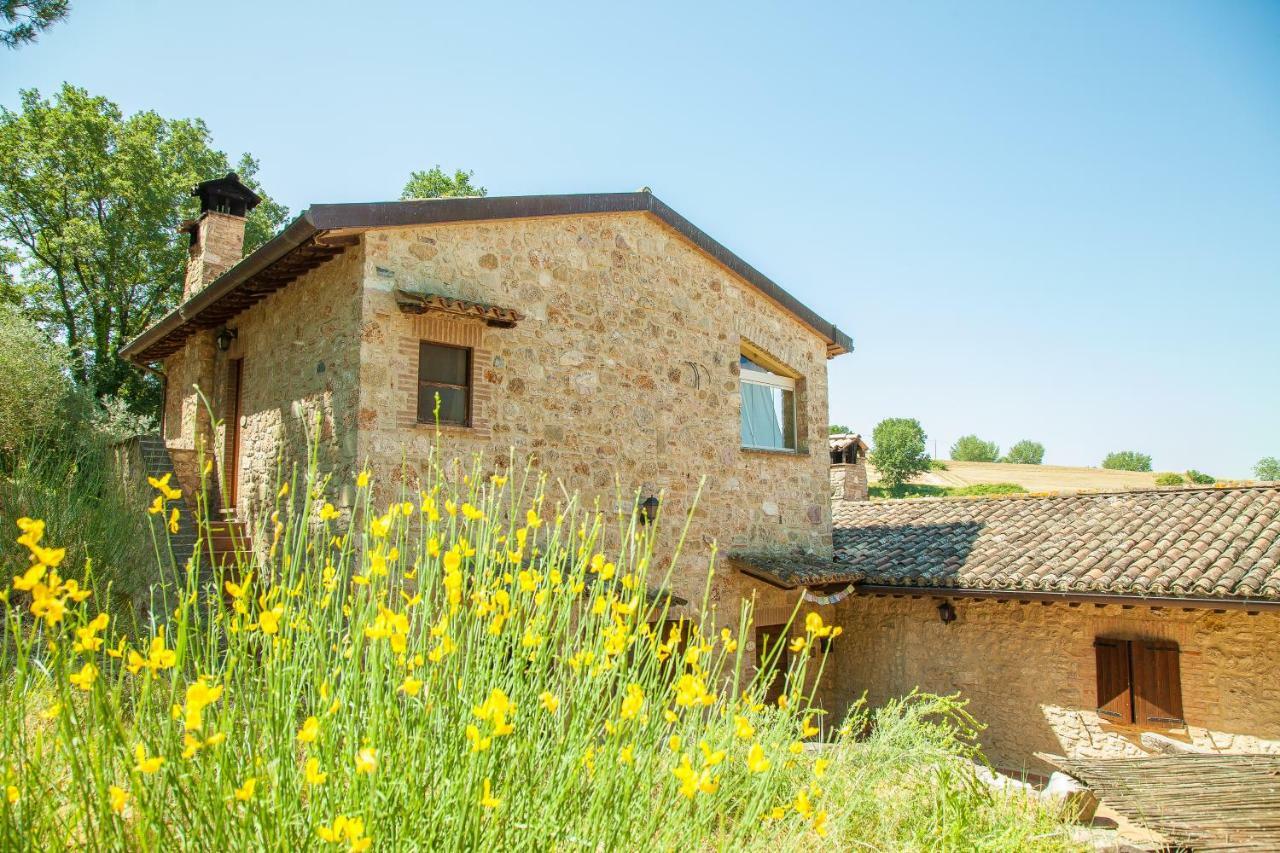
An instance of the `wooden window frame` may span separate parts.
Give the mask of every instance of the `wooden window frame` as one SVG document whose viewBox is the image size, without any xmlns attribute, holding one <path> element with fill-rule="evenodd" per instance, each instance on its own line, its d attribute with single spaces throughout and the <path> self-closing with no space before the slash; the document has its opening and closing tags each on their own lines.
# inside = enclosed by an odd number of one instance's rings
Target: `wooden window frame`
<svg viewBox="0 0 1280 853">
<path fill-rule="evenodd" d="M 1103 722 L 1143 729 L 1186 725 L 1181 686 L 1180 649 L 1177 643 L 1167 640 L 1099 637 L 1094 640 L 1096 669 L 1097 711 Z"/>
<path fill-rule="evenodd" d="M 465 407 L 464 420 L 460 422 L 440 420 L 439 426 L 471 428 L 473 422 L 474 376 L 474 347 L 420 339 L 418 350 L 418 372 L 415 416 L 418 423 L 435 425 L 434 419 L 424 419 L 421 415 L 423 408 L 423 394 L 425 389 L 443 389 L 460 390 L 464 393 Z M 433 347 L 463 351 L 466 355 L 465 373 L 467 381 L 466 385 L 424 381 L 421 376 L 425 347 Z M 434 400 L 432 400 L 429 409 L 434 411 Z"/>
<path fill-rule="evenodd" d="M 784 623 L 754 626 L 754 637 L 756 648 L 756 670 L 761 670 L 770 651 L 766 646 L 766 637 L 772 637 L 776 643 L 782 646 L 775 662 L 774 678 L 766 688 L 765 702 L 771 704 L 776 703 L 778 697 L 787 693 L 787 680 L 790 667 L 790 638 L 787 632 L 788 625 Z"/>
<path fill-rule="evenodd" d="M 799 397 L 798 377 L 790 374 L 795 372 L 786 368 L 756 348 L 744 343 L 740 348 L 740 358 L 747 359 L 768 372 L 762 373 L 740 369 L 739 374 L 740 385 L 751 384 L 781 390 L 785 401 L 789 395 L 790 407 L 789 418 L 791 430 L 791 441 L 789 446 L 785 445 L 787 413 L 784 412 L 784 447 L 778 447 L 746 444 L 740 440 L 742 449 L 747 450 L 781 453 L 799 453 L 800 447 Z"/>
</svg>

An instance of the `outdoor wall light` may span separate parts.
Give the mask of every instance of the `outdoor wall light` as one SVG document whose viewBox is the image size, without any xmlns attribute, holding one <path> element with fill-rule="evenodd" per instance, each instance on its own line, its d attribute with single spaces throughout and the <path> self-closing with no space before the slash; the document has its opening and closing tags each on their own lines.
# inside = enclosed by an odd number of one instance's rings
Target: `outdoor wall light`
<svg viewBox="0 0 1280 853">
<path fill-rule="evenodd" d="M 236 330 L 224 326 L 217 334 L 215 341 L 219 351 L 226 352 L 230 349 L 232 343 L 238 336 Z"/>
<path fill-rule="evenodd" d="M 944 624 L 948 624 L 954 621 L 957 617 L 955 609 L 950 602 L 944 600 L 937 608 L 940 619 Z"/>
<path fill-rule="evenodd" d="M 659 506 L 659 501 L 655 496 L 651 495 L 641 502 L 638 509 L 639 520 L 641 524 L 649 524 L 656 520 L 657 513 Z"/>
</svg>

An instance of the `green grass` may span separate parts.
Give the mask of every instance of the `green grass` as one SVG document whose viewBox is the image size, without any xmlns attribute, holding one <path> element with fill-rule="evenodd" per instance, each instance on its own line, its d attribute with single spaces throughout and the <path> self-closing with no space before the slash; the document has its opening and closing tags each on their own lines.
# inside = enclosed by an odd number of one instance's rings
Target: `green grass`
<svg viewBox="0 0 1280 853">
<path fill-rule="evenodd" d="M 1019 494 L 1028 492 L 1024 487 L 1011 483 L 982 483 L 959 487 L 951 487 L 920 484 L 905 484 L 891 491 L 876 482 L 869 485 L 869 494 L 872 500 L 880 500 L 927 497 L 956 497 Z"/>
<path fill-rule="evenodd" d="M 973 779 L 976 726 L 954 698 L 913 697 L 869 715 L 858 706 L 846 721 L 826 720 L 812 700 L 827 660 L 817 640 L 832 630 L 813 614 L 798 621 L 782 703 L 764 704 L 765 683 L 752 675 L 750 604 L 715 621 L 707 606 L 713 566 L 685 566 L 707 581 L 695 617 L 677 632 L 656 628 L 671 619 L 666 598 L 643 593 L 669 584 L 669 574 L 653 571 L 656 529 L 687 530 L 687 518 L 640 526 L 633 511 L 606 514 L 543 492 L 545 480 L 529 468 L 499 479 L 477 458 L 464 481 L 446 477 L 437 452 L 426 482 L 385 504 L 361 477 L 354 506 L 340 513 L 328 504 L 315 466 L 281 490 L 276 514 L 260 520 L 263 555 L 226 571 L 194 565 L 143 633 L 97 621 L 99 596 L 78 603 L 55 573 L 73 558 L 48 549 L 76 541 L 47 535 L 29 544 L 31 572 L 4 592 L 0 674 L 0 848 L 175 849 L 784 849 L 1013 849 L 1066 847 L 1059 816 L 992 793 Z M 819 755 L 803 745 L 821 727 L 837 742 Z"/>
</svg>

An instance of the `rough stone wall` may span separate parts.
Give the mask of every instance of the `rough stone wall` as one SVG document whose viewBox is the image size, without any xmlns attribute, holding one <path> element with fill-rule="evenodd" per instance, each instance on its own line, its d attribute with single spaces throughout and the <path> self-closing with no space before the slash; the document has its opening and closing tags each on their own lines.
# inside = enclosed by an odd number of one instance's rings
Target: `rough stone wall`
<svg viewBox="0 0 1280 853">
<path fill-rule="evenodd" d="M 869 492 L 865 461 L 861 457 L 857 463 L 847 463 L 831 464 L 830 470 L 831 500 L 836 501 L 867 501 L 869 497 Z"/>
<path fill-rule="evenodd" d="M 214 351 L 211 362 L 214 380 L 213 407 L 221 423 L 214 429 L 215 471 L 221 491 L 227 449 L 225 423 L 232 409 L 228 389 L 232 359 L 241 359 L 240 450 L 237 515 L 257 522 L 274 501 L 280 471 L 286 479 L 293 465 L 306 466 L 307 434 L 318 435 L 320 471 L 334 474 L 333 485 L 340 503 L 343 489 L 349 498 L 356 455 L 356 426 L 362 250 L 357 245 L 247 309 L 229 323 L 238 333 L 228 352 Z"/>
<path fill-rule="evenodd" d="M 201 290 L 242 259 L 245 224 L 244 217 L 208 210 L 202 214 L 191 227 L 195 229 L 196 239 L 189 247 L 189 256 L 184 285 L 184 301 Z"/>
<path fill-rule="evenodd" d="M 1085 757 L 1140 755 L 1139 728 L 1103 723 L 1097 714 L 1095 636 L 1168 639 L 1180 646 L 1181 688 L 1187 725 L 1160 730 L 1162 734 L 1214 750 L 1280 752 L 1280 692 L 1275 689 L 1280 668 L 1280 614 L 1268 611 L 1252 617 L 1241 611 L 1176 610 L 1133 607 L 1002 602 L 978 599 L 951 599 L 958 618 L 943 625 L 936 610 L 941 599 L 852 596 L 836 606 L 817 609 L 827 621 L 842 625 L 845 633 L 836 640 L 821 696 L 836 718 L 864 692 L 873 708 L 916 687 L 937 695 L 961 691 L 976 718 L 989 726 L 981 738 L 989 758 L 1000 767 L 1044 772 L 1051 769 L 1031 756 L 1036 751 Z"/>
<path fill-rule="evenodd" d="M 605 508 L 615 507 L 615 480 L 628 504 L 637 488 L 642 496 L 666 492 L 667 553 L 678 531 L 671 521 L 686 516 L 702 477 L 707 477 L 675 583 L 676 592 L 696 602 L 712 541 L 724 549 L 830 552 L 825 344 L 820 337 L 655 219 L 639 213 L 444 224 L 367 233 L 359 414 L 359 457 L 371 464 L 381 483 L 390 483 L 403 462 L 413 470 L 425 460 L 436 430 L 415 422 L 417 343 L 425 339 L 474 346 L 472 426 L 441 430 L 445 453 L 465 459 L 478 450 L 501 467 L 511 447 L 520 461 L 535 453 L 544 471 L 589 499 L 599 496 Z M 738 362 L 743 339 L 798 372 L 799 454 L 750 452 L 740 449 Z M 526 316 L 514 329 L 490 328 L 477 321 L 436 314 L 415 317 L 399 312 L 391 292 L 396 286 L 514 308 Z M 736 619 L 739 597 L 756 586 L 725 571 L 713 595 L 725 622 Z"/>
</svg>

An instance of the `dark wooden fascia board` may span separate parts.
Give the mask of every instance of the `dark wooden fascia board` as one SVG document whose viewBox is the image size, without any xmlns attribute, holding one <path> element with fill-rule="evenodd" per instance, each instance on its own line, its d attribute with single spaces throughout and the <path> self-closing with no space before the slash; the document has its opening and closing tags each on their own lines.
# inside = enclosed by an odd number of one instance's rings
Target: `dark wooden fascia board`
<svg viewBox="0 0 1280 853">
<path fill-rule="evenodd" d="M 854 588 L 857 595 L 926 596 L 938 598 L 970 598 L 1045 602 L 1112 604 L 1177 609 L 1232 610 L 1258 611 L 1269 610 L 1280 610 L 1280 600 L 1158 596 L 1100 593 L 1016 590 L 1010 589 L 993 590 L 962 588 L 859 584 Z"/>
<path fill-rule="evenodd" d="M 706 254 L 743 279 L 826 340 L 829 357 L 853 350 L 851 338 L 646 190 L 641 192 L 439 199 L 414 201 L 313 205 L 273 238 L 186 302 L 179 306 L 120 350 L 123 357 L 131 361 L 146 360 L 146 351 L 169 335 L 180 334 L 183 327 L 310 240 L 316 239 L 318 247 L 326 248 L 324 232 L 385 228 L 442 223 L 644 211 L 658 218 Z M 331 245 L 352 245 L 352 234 L 334 236 Z"/>
</svg>

